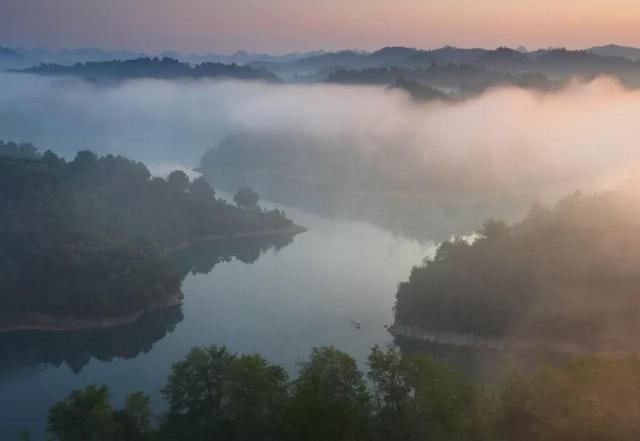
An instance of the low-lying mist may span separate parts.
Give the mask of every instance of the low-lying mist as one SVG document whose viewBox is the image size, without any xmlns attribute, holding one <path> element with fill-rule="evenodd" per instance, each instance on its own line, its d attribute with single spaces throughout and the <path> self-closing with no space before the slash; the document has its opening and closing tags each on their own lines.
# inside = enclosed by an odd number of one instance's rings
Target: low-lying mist
<svg viewBox="0 0 640 441">
<path fill-rule="evenodd" d="M 371 87 L 325 85 L 283 85 L 230 81 L 202 81 L 176 82 L 149 80 L 128 82 L 109 86 L 99 86 L 80 80 L 2 73 L 0 77 L 0 139 L 32 142 L 42 149 L 50 148 L 68 156 L 81 149 L 90 149 L 100 153 L 120 153 L 164 169 L 168 165 L 197 166 L 202 154 L 226 136 L 238 133 L 303 135 L 305 140 L 297 148 L 357 149 L 361 164 L 375 163 L 378 172 L 392 179 L 410 179 L 416 191 L 445 196 L 455 195 L 475 198 L 527 195 L 537 198 L 605 185 L 627 173 L 640 159 L 640 150 L 637 146 L 637 125 L 640 115 L 640 92 L 627 90 L 610 78 L 599 78 L 590 82 L 573 81 L 558 93 L 546 94 L 512 88 L 498 88 L 460 103 L 427 102 L 418 104 L 402 91 Z"/>
</svg>

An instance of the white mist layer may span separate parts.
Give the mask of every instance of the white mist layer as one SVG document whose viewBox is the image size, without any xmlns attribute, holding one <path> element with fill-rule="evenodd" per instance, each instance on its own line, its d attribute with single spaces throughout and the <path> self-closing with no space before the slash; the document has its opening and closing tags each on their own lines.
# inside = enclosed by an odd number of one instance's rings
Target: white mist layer
<svg viewBox="0 0 640 441">
<path fill-rule="evenodd" d="M 115 86 L 96 86 L 79 80 L 46 78 L 6 73 L 0 75 L 0 139 L 32 142 L 41 148 L 51 148 L 68 156 L 81 149 L 90 149 L 100 153 L 118 153 L 156 165 L 177 163 L 195 167 L 202 153 L 225 136 L 240 131 L 295 131 L 317 139 L 316 145 L 328 144 L 360 149 L 367 155 L 383 149 L 397 153 L 386 166 L 386 173 L 402 175 L 407 172 L 448 177 L 443 182 L 458 182 L 451 188 L 424 188 L 425 192 L 454 192 L 459 185 L 493 195 L 567 190 L 607 185 L 634 169 L 640 160 L 638 144 L 638 122 L 640 118 L 640 93 L 626 90 L 612 79 L 600 78 L 588 83 L 574 82 L 557 93 L 544 94 L 512 88 L 490 90 L 478 97 L 457 103 L 415 103 L 403 93 L 382 88 L 323 85 L 276 85 L 229 81 L 172 82 L 166 81 L 132 81 Z"/>
</svg>

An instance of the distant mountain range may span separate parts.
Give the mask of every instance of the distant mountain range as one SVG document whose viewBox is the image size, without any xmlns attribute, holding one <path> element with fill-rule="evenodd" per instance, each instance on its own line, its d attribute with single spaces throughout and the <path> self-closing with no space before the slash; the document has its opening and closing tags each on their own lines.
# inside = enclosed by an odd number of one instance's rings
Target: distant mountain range
<svg viewBox="0 0 640 441">
<path fill-rule="evenodd" d="M 237 64 L 246 64 L 252 62 L 290 62 L 302 58 L 320 55 L 325 52 L 317 51 L 301 53 L 293 53 L 282 55 L 276 55 L 238 51 L 232 54 L 218 54 L 214 53 L 202 54 L 184 54 L 174 51 L 167 51 L 157 54 L 150 54 L 125 50 L 107 50 L 94 48 L 50 50 L 45 48 L 24 49 L 20 48 L 8 48 L 0 46 L 0 68 L 5 69 L 11 68 L 15 69 L 31 67 L 42 64 L 51 64 L 70 65 L 78 63 L 120 60 L 131 60 L 141 58 L 172 58 L 184 62 L 194 64 L 208 63 Z"/>
<path fill-rule="evenodd" d="M 283 78 L 287 78 L 292 75 L 308 75 L 321 70 L 330 72 L 342 69 L 350 69 L 357 70 L 373 68 L 426 68 L 433 65 L 472 65 L 515 73 L 538 72 L 552 76 L 577 74 L 590 75 L 602 73 L 637 70 L 636 62 L 640 57 L 640 49 L 606 46 L 578 51 L 562 49 L 544 49 L 530 52 L 503 47 L 492 50 L 477 48 L 466 49 L 447 46 L 442 48 L 431 50 L 423 50 L 401 47 L 389 47 L 370 53 L 351 51 L 344 51 L 311 56 L 288 62 L 251 62 L 250 65 L 269 69 Z"/>
<path fill-rule="evenodd" d="M 316 68 L 332 65 L 356 67 L 377 67 L 383 65 L 391 65 L 432 62 L 440 64 L 447 63 L 474 63 L 488 52 L 495 52 L 489 49 L 476 48 L 468 49 L 449 46 L 431 50 L 402 47 L 386 47 L 374 52 L 347 50 L 335 52 L 315 51 L 279 55 L 241 51 L 230 54 L 207 53 L 201 54 L 167 51 L 159 53 L 145 53 L 126 50 L 107 50 L 99 48 L 64 49 L 52 50 L 41 47 L 29 49 L 0 47 L 0 67 L 19 68 L 51 63 L 65 65 L 93 61 L 127 60 L 147 57 L 170 58 L 189 63 L 211 62 L 229 64 L 267 63 L 286 64 L 293 63 L 297 65 Z M 640 61 L 640 48 L 609 44 L 583 50 L 600 56 L 625 58 L 633 61 Z M 554 49 L 543 49 L 530 52 L 521 46 L 512 52 L 534 57 Z M 22 63 L 22 65 L 1 66 L 8 63 Z"/>
<path fill-rule="evenodd" d="M 588 49 L 589 52 L 602 56 L 619 57 L 626 58 L 631 60 L 636 61 L 640 60 L 640 49 L 633 47 L 610 44 L 610 45 L 601 46 L 595 47 Z"/>
<path fill-rule="evenodd" d="M 202 63 L 194 65 L 166 57 L 164 58 L 140 58 L 132 60 L 124 60 L 78 63 L 71 65 L 45 64 L 25 69 L 14 69 L 10 72 L 55 76 L 68 76 L 81 78 L 85 80 L 100 83 L 138 79 L 165 79 L 170 80 L 187 78 L 191 79 L 206 78 L 227 78 L 243 80 L 255 80 L 275 82 L 279 79 L 272 73 L 266 70 L 245 65 L 214 63 Z"/>
<path fill-rule="evenodd" d="M 603 74 L 615 75 L 628 86 L 640 87 L 640 48 L 607 45 L 580 50 L 552 48 L 529 51 L 522 46 L 515 49 L 501 47 L 496 49 L 443 47 L 431 50 L 402 47 L 386 47 L 373 52 L 350 50 L 331 52 L 320 51 L 282 55 L 259 54 L 240 51 L 230 55 L 210 54 L 181 54 L 177 52 L 164 52 L 155 57 L 128 51 L 109 51 L 101 49 L 48 50 L 41 48 L 25 50 L 0 47 L 0 69 L 22 69 L 33 73 L 70 74 L 93 78 L 100 77 L 108 71 L 108 76 L 170 78 L 176 74 L 171 69 L 181 69 L 184 75 L 190 69 L 196 69 L 187 76 L 202 76 L 195 71 L 204 72 L 199 66 L 208 65 L 209 72 L 217 71 L 214 76 L 230 76 L 234 78 L 272 79 L 276 76 L 286 81 L 307 82 L 328 81 L 370 84 L 373 77 L 377 78 L 374 82 L 391 84 L 401 78 L 421 81 L 421 75 L 410 71 L 431 69 L 435 66 L 469 66 L 489 71 L 514 75 L 529 73 L 543 74 L 553 81 L 563 80 L 576 75 L 587 77 Z M 138 67 L 145 64 L 139 60 L 171 60 L 183 65 L 179 67 L 155 63 L 163 72 L 154 72 L 148 62 L 143 74 L 130 72 L 121 74 L 133 65 L 118 65 L 117 62 L 138 61 Z M 487 75 L 479 73 L 474 77 L 476 83 Z M 396 70 L 385 73 L 379 69 Z"/>
</svg>

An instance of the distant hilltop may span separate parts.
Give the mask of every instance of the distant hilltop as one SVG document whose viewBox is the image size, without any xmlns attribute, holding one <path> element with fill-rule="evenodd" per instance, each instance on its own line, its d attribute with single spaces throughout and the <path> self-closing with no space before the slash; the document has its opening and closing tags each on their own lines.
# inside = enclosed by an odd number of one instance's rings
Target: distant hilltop
<svg viewBox="0 0 640 441">
<path fill-rule="evenodd" d="M 77 63 L 122 60 L 131 60 L 141 58 L 172 58 L 189 64 L 208 63 L 236 64 L 267 63 L 287 64 L 300 61 L 304 64 L 327 63 L 368 59 L 386 62 L 399 63 L 412 56 L 419 59 L 432 58 L 436 62 L 468 62 L 493 49 L 485 48 L 474 48 L 468 49 L 449 46 L 432 49 L 423 49 L 404 47 L 386 47 L 373 52 L 356 50 L 295 52 L 281 55 L 275 54 L 248 52 L 241 50 L 229 54 L 207 53 L 202 54 L 184 53 L 169 50 L 156 53 L 146 53 L 127 50 L 107 50 L 99 48 L 88 48 L 52 50 L 41 47 L 28 49 L 3 47 L 0 44 L 0 68 L 25 68 L 43 64 L 54 64 L 71 65 Z M 610 44 L 583 49 L 584 51 L 599 55 L 626 58 L 632 61 L 640 61 L 640 48 Z M 552 48 L 529 51 L 522 45 L 513 50 L 527 54 L 536 54 L 548 51 Z"/>
<path fill-rule="evenodd" d="M 38 66 L 25 69 L 16 69 L 11 72 L 38 74 L 43 75 L 70 76 L 82 78 L 86 80 L 100 82 L 147 78 L 160 79 L 205 78 L 226 78 L 248 80 L 259 80 L 272 82 L 279 81 L 276 76 L 265 69 L 233 64 L 209 63 L 201 63 L 194 66 L 171 58 L 140 58 L 135 60 L 93 62 L 79 63 L 69 66 L 58 64 L 42 64 Z"/>
<path fill-rule="evenodd" d="M 580 50 L 571 50 L 560 48 L 529 50 L 521 46 L 517 48 L 501 47 L 495 49 L 444 47 L 436 49 L 423 49 L 395 46 L 371 52 L 352 50 L 329 52 L 320 51 L 282 55 L 256 54 L 240 51 L 230 55 L 186 55 L 175 52 L 163 52 L 158 58 L 125 51 L 106 51 L 99 49 L 83 49 L 50 52 L 44 49 L 25 50 L 0 48 L 0 69 L 44 75 L 69 75 L 97 81 L 122 80 L 140 78 L 156 78 L 165 79 L 219 77 L 249 80 L 300 82 L 344 82 L 354 84 L 394 84 L 397 80 L 430 81 L 430 75 L 423 75 L 420 71 L 430 70 L 435 73 L 434 67 L 456 67 L 459 75 L 469 77 L 468 69 L 476 69 L 471 81 L 465 78 L 465 86 L 470 84 L 475 88 L 485 88 L 480 82 L 495 84 L 495 73 L 512 75 L 541 74 L 553 81 L 562 81 L 574 76 L 589 77 L 606 74 L 616 76 L 627 86 L 640 87 L 640 48 L 621 46 L 611 44 Z M 518 79 L 507 83 L 523 82 Z"/>
</svg>

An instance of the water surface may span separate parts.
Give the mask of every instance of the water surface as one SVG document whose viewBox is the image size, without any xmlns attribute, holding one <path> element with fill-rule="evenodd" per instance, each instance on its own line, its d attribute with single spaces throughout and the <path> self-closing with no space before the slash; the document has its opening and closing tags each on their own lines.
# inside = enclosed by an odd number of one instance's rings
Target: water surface
<svg viewBox="0 0 640 441">
<path fill-rule="evenodd" d="M 259 352 L 272 362 L 280 364 L 293 372 L 314 345 L 332 345 L 353 355 L 362 363 L 372 345 L 391 342 L 384 325 L 392 324 L 394 299 L 397 283 L 406 279 L 412 266 L 420 262 L 433 249 L 363 222 L 331 219 L 284 207 L 289 215 L 310 230 L 290 240 L 278 239 L 204 245 L 175 256 L 185 277 L 182 288 L 185 296 L 182 308 L 167 310 L 120 329 L 63 334 L 39 333 L 0 334 L 0 441 L 17 439 L 20 430 L 31 429 L 36 439 L 43 439 L 47 410 L 55 402 L 65 397 L 73 390 L 91 384 L 107 384 L 111 390 L 113 403 L 120 406 L 128 392 L 140 389 L 153 397 L 155 411 L 161 411 L 162 403 L 160 392 L 172 363 L 182 358 L 194 345 L 225 344 L 234 352 Z M 355 329 L 353 321 L 361 322 L 361 329 Z"/>
</svg>

